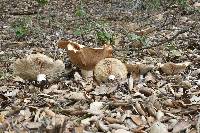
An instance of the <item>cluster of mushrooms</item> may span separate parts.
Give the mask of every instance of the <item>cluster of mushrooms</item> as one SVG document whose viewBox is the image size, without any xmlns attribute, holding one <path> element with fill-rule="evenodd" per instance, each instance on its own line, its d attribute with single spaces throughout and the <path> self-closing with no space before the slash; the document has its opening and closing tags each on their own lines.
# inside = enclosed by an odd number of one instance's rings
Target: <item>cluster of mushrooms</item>
<svg viewBox="0 0 200 133">
<path fill-rule="evenodd" d="M 91 79 L 93 76 L 94 74 L 95 79 L 98 83 L 105 82 L 109 79 L 115 79 L 119 81 L 125 80 L 127 76 L 127 69 L 125 65 L 119 60 L 114 58 L 112 58 L 112 54 L 113 50 L 111 46 L 107 45 L 105 45 L 101 48 L 91 48 L 85 47 L 82 45 L 69 41 L 59 41 L 58 46 L 67 50 L 69 57 L 70 61 L 76 66 L 81 69 L 81 73 L 84 78 L 87 79 Z"/>
<path fill-rule="evenodd" d="M 127 79 L 127 75 L 128 73 L 132 74 L 133 81 L 137 79 L 142 75 L 146 73 L 154 67 L 143 64 L 125 64 L 116 58 L 112 58 L 112 54 L 113 50 L 111 45 L 105 45 L 101 48 L 92 48 L 86 47 L 75 42 L 68 40 L 60 40 L 58 43 L 58 47 L 66 50 L 68 54 L 70 60 L 72 64 L 81 69 L 81 73 L 84 78 L 88 80 L 93 80 L 93 77 L 98 84 L 105 82 L 109 80 L 123 81 Z M 17 59 L 14 64 L 14 73 L 18 76 L 25 80 L 35 80 L 40 81 L 48 79 L 48 81 L 51 81 L 64 71 L 65 71 L 65 66 L 62 60 L 57 60 L 55 61 L 47 56 L 39 53 L 35 54 L 32 54 L 22 59 Z M 176 74 L 182 72 L 189 64 L 185 63 L 181 63 L 177 64 L 173 63 L 167 63 L 161 64 L 159 66 L 164 73 L 169 74 Z"/>
</svg>

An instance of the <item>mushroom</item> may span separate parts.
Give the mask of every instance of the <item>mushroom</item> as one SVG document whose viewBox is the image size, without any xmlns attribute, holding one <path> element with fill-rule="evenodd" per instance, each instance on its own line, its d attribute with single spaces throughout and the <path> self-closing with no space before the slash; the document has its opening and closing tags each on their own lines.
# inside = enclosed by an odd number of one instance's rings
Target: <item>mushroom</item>
<svg viewBox="0 0 200 133">
<path fill-rule="evenodd" d="M 100 62 L 99 61 L 95 67 L 94 72 L 95 79 L 96 79 L 98 83 L 105 82 L 110 79 L 120 81 L 124 81 L 127 77 L 127 72 L 128 74 L 126 66 L 119 60 L 114 58 L 104 58 L 106 59 L 102 59 Z"/>
<path fill-rule="evenodd" d="M 53 61 L 53 59 L 45 55 L 38 53 L 37 54 L 33 54 L 29 55 L 26 57 L 21 59 L 17 59 L 14 63 L 13 67 L 14 69 L 14 74 L 20 77 L 25 80 L 35 80 L 39 81 L 46 80 L 47 77 L 49 81 L 50 81 L 54 79 L 60 75 L 64 70 L 65 68 L 64 63 L 60 60 Z"/>
<path fill-rule="evenodd" d="M 145 74 L 149 71 L 153 69 L 154 66 L 152 65 L 148 65 L 140 63 L 135 63 L 137 64 L 126 64 L 126 66 L 129 74 L 130 73 L 131 74 L 134 80 L 139 80 L 140 79 L 140 75 L 144 75 Z"/>
<path fill-rule="evenodd" d="M 177 63 L 168 62 L 168 63 L 161 64 L 159 63 L 158 65 L 162 72 L 163 72 L 169 75 L 175 75 L 180 73 L 184 71 L 188 65 L 189 66 L 191 63 L 192 62 Z"/>
<path fill-rule="evenodd" d="M 82 76 L 87 79 L 91 77 L 93 77 L 93 70 L 96 64 L 101 60 L 105 58 L 112 57 L 112 52 L 113 50 L 111 46 L 109 45 L 104 45 L 103 48 L 93 48 L 85 47 L 82 45 L 78 44 L 78 43 L 67 40 L 62 40 L 58 42 L 58 47 L 66 49 L 69 56 L 70 61 L 76 66 L 81 69 Z"/>
</svg>

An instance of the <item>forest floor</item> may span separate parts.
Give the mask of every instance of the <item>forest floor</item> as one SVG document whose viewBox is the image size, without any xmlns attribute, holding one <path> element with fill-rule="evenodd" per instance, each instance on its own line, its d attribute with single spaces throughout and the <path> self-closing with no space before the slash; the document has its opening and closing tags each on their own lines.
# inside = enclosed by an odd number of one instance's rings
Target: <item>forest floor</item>
<svg viewBox="0 0 200 133">
<path fill-rule="evenodd" d="M 186 8 L 179 5 L 172 5 L 165 9 L 136 11 L 127 9 L 118 3 L 113 3 L 109 1 L 100 2 L 91 0 L 81 4 L 82 3 L 75 1 L 57 0 L 52 0 L 44 5 L 38 3 L 32 0 L 1 0 L 0 11 L 0 132 L 17 132 L 21 133 L 25 132 L 72 133 L 70 132 L 79 133 L 109 132 L 114 133 L 149 132 L 153 133 L 164 132 L 180 132 L 195 133 L 200 132 L 200 117 L 199 115 L 200 107 L 200 12 L 199 3 L 192 4 Z M 128 79 L 124 82 L 98 85 L 92 82 L 89 89 L 86 81 L 82 78 L 79 70 L 70 63 L 68 56 L 65 50 L 58 48 L 57 44 L 60 39 L 65 39 L 74 41 L 89 47 L 102 47 L 103 43 L 110 43 L 113 48 L 113 57 L 118 59 L 125 63 L 141 63 L 154 66 L 149 72 L 141 75 L 139 80 L 134 79 L 132 88 Z M 20 78 L 13 74 L 13 63 L 19 58 L 23 58 L 30 54 L 42 53 L 56 60 L 59 59 L 65 62 L 66 72 L 53 82 L 49 82 L 43 88 Z M 160 70 L 160 66 L 171 62 L 176 63 L 166 66 L 166 71 Z M 96 34 L 100 30 L 103 35 Z"/>
</svg>

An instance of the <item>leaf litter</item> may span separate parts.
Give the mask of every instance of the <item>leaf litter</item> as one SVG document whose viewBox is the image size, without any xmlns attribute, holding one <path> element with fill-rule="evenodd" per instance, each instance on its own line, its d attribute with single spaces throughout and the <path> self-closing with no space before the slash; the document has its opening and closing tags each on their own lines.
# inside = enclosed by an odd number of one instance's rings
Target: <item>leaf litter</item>
<svg viewBox="0 0 200 133">
<path fill-rule="evenodd" d="M 116 44 L 112 45 L 113 51 L 112 57 L 122 61 L 127 67 L 128 75 L 124 81 L 117 81 L 113 77 L 106 81 L 101 83 L 95 81 L 95 77 L 90 80 L 86 80 L 79 67 L 75 64 L 71 63 L 67 51 L 58 48 L 57 43 L 61 38 L 65 39 L 85 45 L 86 49 L 90 47 L 103 47 L 97 43 L 94 36 L 89 35 L 84 38 L 74 35 L 69 27 L 73 26 L 75 22 L 71 20 L 76 19 L 73 15 L 77 1 L 63 1 L 59 2 L 55 1 L 49 3 L 39 10 L 40 6 L 33 1 L 14 3 L 9 4 L 3 1 L 4 6 L 1 10 L 5 13 L 1 22 L 0 49 L 0 67 L 0 131 L 3 132 L 70 132 L 82 133 L 101 132 L 119 133 L 144 132 L 156 133 L 161 132 L 189 132 L 187 133 L 199 132 L 200 119 L 199 112 L 200 65 L 199 36 L 199 16 L 196 15 L 194 9 L 191 14 L 186 11 L 175 6 L 162 12 L 153 12 L 147 17 L 136 12 L 133 16 L 126 12 L 118 12 L 113 6 L 111 11 L 113 14 L 109 15 L 103 7 L 104 3 L 100 3 L 93 1 L 88 1 L 86 8 L 92 9 L 94 15 L 111 21 L 111 29 L 117 33 L 122 29 L 129 33 L 132 40 L 128 40 L 127 36 L 121 33 L 115 40 Z M 24 38 L 17 38 L 11 28 L 11 23 L 18 19 L 22 19 L 23 15 L 31 17 L 31 21 L 27 26 L 28 29 L 20 33 L 20 37 L 28 31 Z M 32 72 L 25 76 L 20 74 L 15 75 L 13 72 L 13 65 L 16 60 L 24 60 L 20 68 L 22 73 L 29 71 L 23 66 L 27 63 Z M 50 61 L 50 66 L 46 69 L 44 66 L 43 59 L 31 62 L 25 59 L 31 55 L 39 53 L 43 55 Z M 42 84 L 36 80 L 39 74 L 45 74 L 47 81 Z M 39 23 L 36 14 L 38 10 L 42 18 Z M 198 9 L 200 4 L 196 2 L 192 6 Z M 104 11 L 99 15 L 97 9 Z M 61 60 L 58 64 L 53 60 Z M 109 65 L 109 74 L 112 65 Z M 96 5 L 100 5 L 98 9 Z M 116 19 L 115 23 L 112 20 Z M 126 18 L 127 13 L 129 17 Z"/>
</svg>

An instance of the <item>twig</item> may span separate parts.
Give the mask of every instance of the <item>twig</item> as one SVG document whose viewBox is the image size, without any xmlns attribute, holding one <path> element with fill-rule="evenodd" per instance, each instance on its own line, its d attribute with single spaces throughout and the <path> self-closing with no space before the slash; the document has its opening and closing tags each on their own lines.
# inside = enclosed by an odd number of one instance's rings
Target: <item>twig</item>
<svg viewBox="0 0 200 133">
<path fill-rule="evenodd" d="M 85 110 L 79 110 L 77 109 L 78 110 L 74 109 L 69 108 L 71 109 L 63 109 L 59 111 L 61 114 L 72 115 L 83 115 L 89 113 Z"/>
<path fill-rule="evenodd" d="M 154 45 L 149 46 L 138 49 L 132 49 L 132 51 L 138 51 L 146 49 L 148 49 L 162 45 L 165 43 L 172 41 L 179 36 L 179 35 L 184 33 L 188 31 L 188 29 L 184 29 L 179 31 L 176 33 L 176 34 L 168 39 L 164 39 L 162 40 L 158 43 Z M 123 51 L 123 50 L 115 48 L 115 51 Z"/>
<path fill-rule="evenodd" d="M 38 13 L 37 11 L 31 11 L 33 12 L 28 11 L 30 12 L 11 12 L 10 15 L 34 15 Z"/>
<path fill-rule="evenodd" d="M 178 37 L 179 35 L 184 33 L 190 30 L 188 29 L 185 29 L 178 31 L 176 34 L 168 39 L 161 40 L 160 42 L 154 45 L 149 46 L 138 49 L 140 50 L 147 49 L 159 46 L 168 42 L 172 41 Z"/>
</svg>

